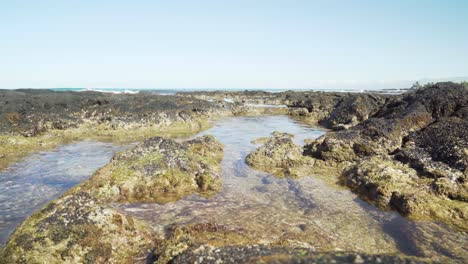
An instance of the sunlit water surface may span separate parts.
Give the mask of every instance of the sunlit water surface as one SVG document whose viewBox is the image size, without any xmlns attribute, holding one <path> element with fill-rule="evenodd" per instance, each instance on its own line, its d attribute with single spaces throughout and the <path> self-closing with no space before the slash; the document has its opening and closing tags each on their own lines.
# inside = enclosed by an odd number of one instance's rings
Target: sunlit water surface
<svg viewBox="0 0 468 264">
<path fill-rule="evenodd" d="M 114 153 L 124 148 L 123 146 L 117 146 L 109 143 L 105 143 L 90 141 L 83 141 L 76 143 L 62 146 L 52 151 L 42 152 L 29 156 L 24 160 L 15 164 L 6 170 L 0 172 L 0 245 L 6 242 L 9 235 L 19 223 L 32 213 L 70 188 L 90 177 L 96 170 L 109 162 Z"/>
<path fill-rule="evenodd" d="M 317 250 L 334 250 L 361 251 L 377 253 L 392 253 L 399 252 L 411 255 L 442 256 L 460 260 L 467 260 L 468 242 L 467 235 L 433 222 L 412 222 L 394 212 L 381 211 L 363 201 L 350 191 L 330 181 L 323 182 L 317 174 L 300 179 L 282 179 L 249 168 L 244 161 L 245 157 L 257 147 L 250 142 L 260 137 L 268 136 L 274 131 L 288 132 L 295 135 L 296 144 L 304 144 L 304 138 L 318 138 L 324 131 L 283 116 L 268 116 L 264 117 L 236 117 L 220 120 L 210 129 L 199 134 L 211 134 L 224 144 L 224 158 L 222 162 L 223 189 L 217 194 L 208 198 L 192 195 L 175 202 L 164 204 L 147 204 L 113 205 L 120 210 L 151 223 L 163 234 L 174 224 L 191 224 L 212 222 L 254 237 L 261 243 L 284 241 L 291 245 L 313 248 Z M 93 142 L 82 142 L 59 148 L 55 151 L 34 155 L 0 174 L 0 241 L 4 241 L 15 225 L 32 212 L 67 189 L 90 176 L 95 170 L 105 164 L 116 151 L 122 148 L 109 144 Z"/>
</svg>

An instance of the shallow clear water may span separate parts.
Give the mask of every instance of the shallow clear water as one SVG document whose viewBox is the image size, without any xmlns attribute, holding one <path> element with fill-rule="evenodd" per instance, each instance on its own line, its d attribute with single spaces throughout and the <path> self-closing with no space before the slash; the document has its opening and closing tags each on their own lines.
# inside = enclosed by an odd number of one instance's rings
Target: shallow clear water
<svg viewBox="0 0 468 264">
<path fill-rule="evenodd" d="M 192 195 L 175 202 L 164 204 L 117 204 L 113 206 L 127 213 L 150 222 L 163 234 L 174 224 L 206 223 L 211 222 L 256 238 L 259 243 L 277 243 L 284 240 L 289 245 L 314 248 L 319 251 L 340 250 L 376 253 L 402 253 L 430 257 L 441 260 L 440 256 L 462 261 L 467 259 L 468 241 L 466 234 L 432 222 L 413 222 L 394 212 L 381 211 L 358 198 L 355 194 L 331 181 L 323 181 L 323 175 L 314 175 L 300 179 L 282 179 L 249 168 L 244 161 L 245 157 L 257 147 L 250 142 L 260 137 L 268 136 L 274 131 L 288 132 L 295 135 L 296 144 L 303 144 L 305 138 L 317 138 L 325 132 L 284 116 L 267 116 L 263 117 L 236 117 L 220 120 L 210 129 L 199 134 L 212 134 L 225 146 L 222 167 L 223 188 L 219 193 L 209 198 Z M 13 227 L 26 216 L 67 189 L 90 176 L 95 170 L 105 164 L 115 152 L 121 148 L 110 144 L 91 142 L 82 142 L 62 147 L 54 151 L 34 155 L 0 174 L 0 242 L 4 240 Z"/>
<path fill-rule="evenodd" d="M 437 256 L 442 253 L 453 258 L 457 257 L 466 258 L 465 254 L 468 241 L 466 235 L 434 223 L 414 222 L 402 217 L 397 213 L 382 211 L 363 201 L 347 189 L 332 183 L 322 181 L 318 175 L 295 180 L 291 179 L 282 179 L 252 169 L 244 163 L 245 156 L 259 146 L 251 144 L 252 140 L 270 135 L 275 130 L 294 134 L 296 143 L 303 144 L 304 139 L 320 137 L 324 132 L 284 116 L 271 116 L 267 117 L 238 117 L 222 120 L 212 128 L 199 134 L 212 134 L 225 146 L 222 168 L 223 189 L 213 197 L 208 198 L 192 195 L 173 203 L 163 204 L 144 204 L 116 205 L 119 209 L 150 222 L 163 233 L 173 224 L 205 223 L 210 222 L 253 236 L 263 243 L 274 243 L 280 241 L 286 241 L 291 245 L 314 248 L 318 250 L 335 250 L 360 251 L 378 253 L 393 253 L 397 252 L 413 255 Z M 459 247 L 454 254 L 452 247 Z"/>
<path fill-rule="evenodd" d="M 123 149 L 123 146 L 117 146 L 109 143 L 105 143 L 89 141 L 84 141 L 63 146 L 51 151 L 43 152 L 32 155 L 20 162 L 13 165 L 5 171 L 0 172 L 0 244 L 5 243 L 9 235 L 19 223 L 32 213 L 70 188 L 90 177 L 97 169 L 108 163 L 111 157 L 118 151 Z"/>
</svg>

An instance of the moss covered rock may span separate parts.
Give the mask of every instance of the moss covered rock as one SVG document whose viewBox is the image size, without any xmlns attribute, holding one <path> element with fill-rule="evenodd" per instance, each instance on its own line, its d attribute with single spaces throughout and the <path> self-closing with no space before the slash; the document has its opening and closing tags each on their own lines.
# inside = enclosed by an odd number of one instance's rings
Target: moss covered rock
<svg viewBox="0 0 468 264">
<path fill-rule="evenodd" d="M 209 247 L 201 247 L 186 251 L 175 258 L 171 263 L 196 263 L 200 262 L 207 263 L 384 263 L 415 263 L 432 263 L 426 259 L 394 255 L 377 255 L 349 252 L 315 252 L 312 250 L 304 248 L 294 248 L 259 245 L 251 245 L 249 246 L 233 246 L 217 248 Z"/>
<path fill-rule="evenodd" d="M 126 262 L 131 263 L 136 258 L 146 256 L 154 243 L 155 237 L 151 228 L 145 224 L 110 207 L 102 204 L 97 200 L 85 192 L 79 192 L 71 194 L 67 194 L 49 204 L 44 208 L 34 214 L 19 226 L 10 238 L 6 246 L 0 253 L 0 263 L 102 263 L 117 262 L 122 263 Z"/>
<path fill-rule="evenodd" d="M 174 140 L 160 137 L 151 138 L 131 149 L 116 155 L 109 164 L 101 169 L 88 181 L 79 188 L 90 190 L 92 195 L 104 201 L 123 202 L 163 202 L 178 199 L 186 195 L 197 192 L 208 195 L 217 191 L 221 187 L 220 172 L 220 165 L 223 155 L 223 146 L 211 136 L 204 136 L 180 143 Z"/>
<path fill-rule="evenodd" d="M 204 136 L 180 143 L 173 140 L 157 137 L 149 139 L 131 149 L 116 155 L 111 162 L 100 170 L 92 177 L 83 183 L 71 189 L 65 194 L 31 216 L 16 229 L 0 253 L 0 263 L 132 263 L 145 260 L 159 243 L 157 232 L 153 231 L 150 224 L 136 219 L 112 207 L 109 202 L 165 201 L 173 200 L 192 193 L 212 194 L 222 185 L 219 175 L 220 165 L 223 155 L 223 146 L 211 136 Z"/>
<path fill-rule="evenodd" d="M 405 215 L 414 219 L 425 220 L 435 220 L 453 225 L 463 230 L 468 230 L 466 222 L 468 218 L 468 203 L 455 200 L 443 195 L 436 194 L 431 187 L 432 179 L 419 176 L 417 171 L 407 165 L 384 156 L 377 156 L 369 158 L 363 159 L 343 172 L 343 182 L 368 200 L 382 208 L 394 209 Z"/>
<path fill-rule="evenodd" d="M 438 83 L 401 95 L 387 98 L 384 102 L 368 98 L 367 102 L 360 100 L 335 108 L 331 117 L 335 116 L 343 124 L 347 120 L 351 120 L 347 114 L 354 107 L 361 118 L 359 122 L 343 130 L 331 132 L 322 137 L 307 144 L 304 151 L 306 155 L 325 162 L 330 166 L 344 169 L 342 174 L 344 183 L 365 198 L 382 207 L 395 209 L 404 215 L 421 219 L 431 219 L 448 223 L 467 230 L 466 219 L 468 215 L 467 145 L 468 113 L 468 90 L 461 85 L 452 83 Z M 370 106 L 371 111 L 360 111 L 359 102 Z"/>
<path fill-rule="evenodd" d="M 265 143 L 252 153 L 249 154 L 246 158 L 246 163 L 253 168 L 263 171 L 271 173 L 277 176 L 299 177 L 304 175 L 304 170 L 307 170 L 307 167 L 313 166 L 313 159 L 310 158 L 303 155 L 303 149 L 292 141 L 293 135 L 287 133 L 273 132 L 272 137 L 259 139 L 253 143 Z"/>
</svg>

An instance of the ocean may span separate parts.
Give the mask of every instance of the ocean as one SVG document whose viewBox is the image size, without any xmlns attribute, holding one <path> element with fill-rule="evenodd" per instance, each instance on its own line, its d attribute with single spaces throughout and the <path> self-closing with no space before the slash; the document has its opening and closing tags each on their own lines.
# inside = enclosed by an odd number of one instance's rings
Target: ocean
<svg viewBox="0 0 468 264">
<path fill-rule="evenodd" d="M 410 89 L 402 89 L 398 88 L 392 89 L 374 89 L 370 90 L 356 89 L 334 89 L 326 88 L 322 89 L 318 88 L 310 89 L 275 89 L 251 88 L 247 89 L 243 88 L 181 88 L 175 89 L 153 88 L 52 88 L 49 90 L 60 91 L 77 91 L 75 92 L 92 91 L 110 93 L 115 93 L 119 94 L 122 93 L 133 94 L 141 92 L 149 92 L 164 95 L 173 95 L 179 92 L 185 92 L 208 91 L 263 91 L 275 93 L 275 92 L 294 91 L 311 91 L 334 92 L 348 92 L 355 93 L 370 92 L 388 94 L 400 94 Z"/>
</svg>

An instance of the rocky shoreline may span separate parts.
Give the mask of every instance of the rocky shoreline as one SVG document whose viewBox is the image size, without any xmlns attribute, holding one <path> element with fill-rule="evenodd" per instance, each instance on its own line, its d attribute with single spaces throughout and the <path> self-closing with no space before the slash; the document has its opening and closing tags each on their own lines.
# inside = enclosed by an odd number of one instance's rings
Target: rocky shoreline
<svg viewBox="0 0 468 264">
<path fill-rule="evenodd" d="M 161 136 L 198 131 L 207 127 L 210 119 L 233 115 L 286 114 L 331 130 L 316 140 L 310 140 L 303 146 L 295 145 L 290 134 L 278 132 L 252 143 L 261 145 L 244 160 L 251 167 L 281 177 L 299 178 L 321 173 L 323 177 L 335 178 L 368 201 L 385 210 L 395 210 L 411 219 L 446 223 L 462 232 L 467 232 L 468 204 L 468 87 L 453 83 L 438 83 L 399 95 L 308 92 L 197 92 L 166 96 L 141 93 L 136 95 L 116 95 L 91 92 L 55 92 L 43 90 L 0 91 L 0 141 L 1 169 L 31 152 L 50 148 L 71 140 L 90 138 L 101 140 L 144 141 L 131 149 L 118 154 L 88 180 L 73 188 L 34 214 L 18 227 L 0 253 L 0 263 L 68 262 L 111 263 L 145 262 L 168 263 L 200 262 L 213 263 L 221 259 L 228 263 L 246 262 L 289 263 L 329 262 L 346 263 L 353 261 L 357 263 L 423 263 L 431 260 L 395 255 L 377 255 L 361 253 L 315 252 L 306 249 L 254 244 L 238 230 L 226 229 L 213 223 L 190 226 L 175 226 L 165 238 L 156 232 L 150 224 L 117 210 L 112 204 L 144 202 L 167 203 L 194 193 L 209 197 L 223 187 L 219 176 L 224 147 L 211 135 L 180 142 Z M 256 104 L 288 107 L 254 107 L 250 104 Z"/>
<path fill-rule="evenodd" d="M 246 115 L 283 114 L 287 112 L 287 108 L 252 107 L 247 105 L 224 102 L 210 102 L 202 100 L 177 96 L 166 96 L 148 93 L 130 94 L 111 94 L 95 92 L 57 92 L 49 90 L 26 89 L 22 90 L 0 90 L 0 170 L 4 169 L 10 164 L 17 161 L 30 153 L 53 148 L 68 142 L 87 139 L 124 143 L 140 141 L 156 135 L 174 137 L 194 134 L 209 127 L 210 120 L 222 117 L 236 115 Z"/>
<path fill-rule="evenodd" d="M 309 110 L 304 115 L 322 116 L 317 122 L 333 130 L 322 137 L 309 143 L 304 147 L 303 156 L 314 159 L 317 168 L 330 167 L 341 171 L 341 181 L 364 198 L 384 209 L 394 209 L 406 216 L 420 220 L 437 220 L 467 231 L 468 205 L 467 201 L 468 189 L 468 114 L 468 88 L 458 84 L 448 83 L 438 83 L 403 95 L 385 98 L 373 95 L 356 95 L 348 97 L 333 107 L 335 96 L 329 95 L 293 103 L 293 107 L 299 107 Z M 285 146 L 281 139 L 277 138 L 268 142 L 263 148 L 279 150 Z M 283 162 L 288 159 L 284 150 L 281 156 L 263 152 L 263 157 Z M 281 163 L 282 169 L 289 170 L 294 167 L 288 163 Z M 288 150 L 297 153 L 297 146 L 290 145 Z M 271 165 L 266 164 L 262 170 L 270 172 Z M 255 169 L 264 163 L 253 164 L 247 160 Z M 314 166 L 310 166 L 310 173 L 314 172 Z"/>
<path fill-rule="evenodd" d="M 127 203 L 147 201 L 158 202 L 167 202 L 195 192 L 199 192 L 208 195 L 216 191 L 222 183 L 218 175 L 223 153 L 222 145 L 209 135 L 180 143 L 159 137 L 151 138 L 129 150 L 117 154 L 109 164 L 96 172 L 94 176 L 68 191 L 64 195 L 50 203 L 29 218 L 17 228 L 0 255 L 0 263 L 33 263 L 84 262 L 93 263 L 116 262 L 129 262 L 141 255 L 145 256 L 155 247 L 158 236 L 148 224 L 119 212 L 111 206 L 111 202 Z"/>
</svg>

